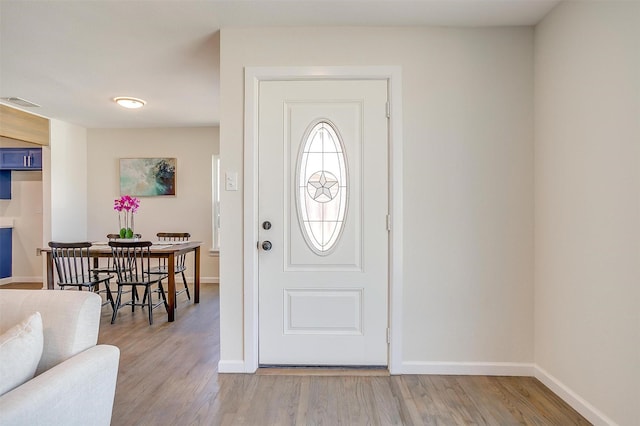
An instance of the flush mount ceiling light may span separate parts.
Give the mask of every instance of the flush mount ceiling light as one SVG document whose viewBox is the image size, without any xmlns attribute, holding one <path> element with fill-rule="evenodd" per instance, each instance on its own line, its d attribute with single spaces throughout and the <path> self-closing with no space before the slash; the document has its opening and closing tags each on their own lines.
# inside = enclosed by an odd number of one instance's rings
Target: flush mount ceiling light
<svg viewBox="0 0 640 426">
<path fill-rule="evenodd" d="M 146 103 L 144 100 L 131 97 L 115 97 L 113 100 L 119 105 L 123 107 L 131 109 L 135 109 L 143 107 Z"/>
</svg>

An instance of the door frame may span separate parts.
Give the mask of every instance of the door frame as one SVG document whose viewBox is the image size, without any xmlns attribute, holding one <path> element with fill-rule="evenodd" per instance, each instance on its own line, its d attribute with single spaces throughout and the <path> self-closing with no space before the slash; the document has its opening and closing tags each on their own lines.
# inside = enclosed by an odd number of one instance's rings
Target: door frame
<svg viewBox="0 0 640 426">
<path fill-rule="evenodd" d="M 258 316 L 258 233 L 258 125 L 259 90 L 260 81 L 307 80 L 387 80 L 389 109 L 390 113 L 388 130 L 389 162 L 389 210 L 390 214 L 388 298 L 390 339 L 388 355 L 388 367 L 391 374 L 402 374 L 402 298 L 403 276 L 402 260 L 403 240 L 402 211 L 402 152 L 402 87 L 400 66 L 350 66 L 346 67 L 245 67 L 244 132 L 244 213 L 243 223 L 244 243 L 244 329 L 244 372 L 253 373 L 257 370 L 259 361 L 258 352 L 259 337 Z"/>
</svg>

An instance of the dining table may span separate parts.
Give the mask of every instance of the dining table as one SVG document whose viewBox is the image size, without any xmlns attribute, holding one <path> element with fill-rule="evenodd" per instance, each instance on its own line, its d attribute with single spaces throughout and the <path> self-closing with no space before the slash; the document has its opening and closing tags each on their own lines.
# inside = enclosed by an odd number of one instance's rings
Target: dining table
<svg viewBox="0 0 640 426">
<path fill-rule="evenodd" d="M 194 303 L 199 303 L 200 291 L 200 247 L 203 242 L 197 241 L 154 241 L 150 249 L 150 254 L 151 258 L 166 259 L 167 265 L 167 273 L 168 287 L 167 285 L 168 322 L 175 322 L 176 314 L 176 306 L 175 261 L 177 256 L 193 252 L 194 256 L 194 273 L 193 277 L 194 285 L 193 297 Z M 89 256 L 94 259 L 94 267 L 96 267 L 100 258 L 107 258 L 112 256 L 111 249 L 107 242 L 92 242 L 92 246 L 89 249 Z M 55 289 L 55 284 L 53 266 L 51 251 L 50 247 L 40 248 L 41 252 L 46 254 L 47 270 L 47 289 Z"/>
</svg>

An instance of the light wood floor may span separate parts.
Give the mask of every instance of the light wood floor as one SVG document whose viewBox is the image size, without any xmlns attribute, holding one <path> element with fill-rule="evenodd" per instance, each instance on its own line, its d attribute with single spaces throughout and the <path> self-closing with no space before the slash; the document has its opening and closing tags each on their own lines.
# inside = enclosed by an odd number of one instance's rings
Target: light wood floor
<svg viewBox="0 0 640 426">
<path fill-rule="evenodd" d="M 112 425 L 338 425 L 585 425 L 590 424 L 536 379 L 524 377 L 450 376 L 367 376 L 325 377 L 321 376 L 218 374 L 219 346 L 218 285 L 203 284 L 199 306 L 185 301 L 184 295 L 179 296 L 177 320 L 167 324 L 165 311 L 155 309 L 154 325 L 148 326 L 146 311 L 123 309 L 114 325 L 110 324 L 110 307 L 103 307 L 99 343 L 115 344 L 122 351 L 113 414 Z"/>
</svg>

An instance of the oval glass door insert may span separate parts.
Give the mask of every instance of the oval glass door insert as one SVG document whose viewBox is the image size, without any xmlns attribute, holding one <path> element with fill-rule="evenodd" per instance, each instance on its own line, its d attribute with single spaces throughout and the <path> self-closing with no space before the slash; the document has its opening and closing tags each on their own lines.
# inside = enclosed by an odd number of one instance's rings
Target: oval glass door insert
<svg viewBox="0 0 640 426">
<path fill-rule="evenodd" d="M 310 249 L 318 255 L 323 256 L 330 254 L 336 246 L 342 233 L 346 218 L 348 198 L 348 173 L 344 145 L 334 125 L 327 120 L 320 120 L 310 125 L 302 141 L 297 165 L 296 192 L 298 217 L 305 240 Z"/>
</svg>

